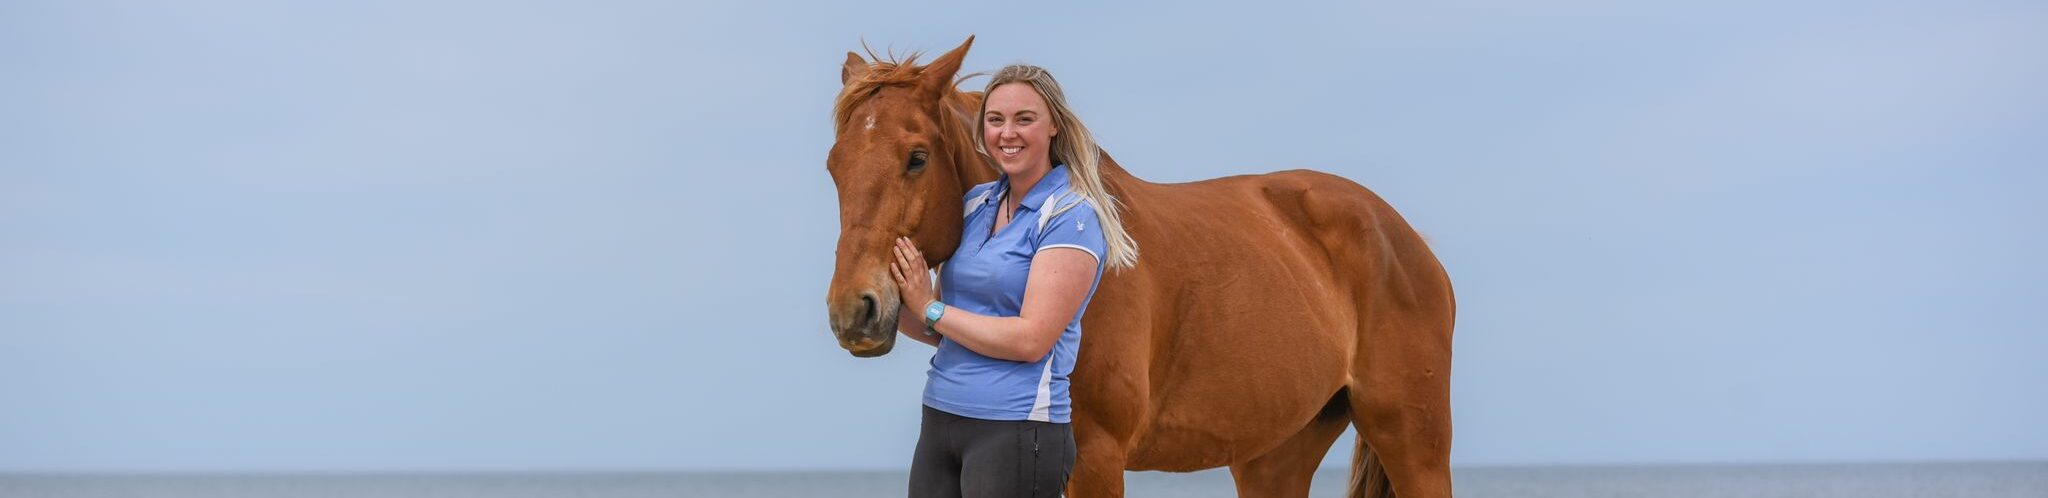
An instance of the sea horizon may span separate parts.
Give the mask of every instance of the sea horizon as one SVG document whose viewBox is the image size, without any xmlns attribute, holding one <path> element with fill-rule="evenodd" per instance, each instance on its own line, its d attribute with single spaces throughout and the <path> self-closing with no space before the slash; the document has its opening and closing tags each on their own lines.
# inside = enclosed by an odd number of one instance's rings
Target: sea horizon
<svg viewBox="0 0 2048 498">
<path fill-rule="evenodd" d="M 662 496 L 758 498 L 811 496 L 888 497 L 903 496 L 908 471 L 837 469 L 791 470 L 746 469 L 720 470 L 615 469 L 611 470 L 520 470 L 304 472 L 0 472 L 0 497 L 99 498 L 144 496 L 173 498 L 238 497 L 328 498 L 366 496 L 411 498 L 530 497 L 576 496 L 632 498 Z M 1460 497 L 1569 497 L 1600 496 L 1664 498 L 1749 497 L 2048 497 L 2048 460 L 1973 461 L 1501 465 L 1453 466 L 1454 487 Z M 1186 473 L 1127 472 L 1125 485 L 1128 496 L 1236 497 L 1227 468 Z M 1315 476 L 1311 496 L 1341 496 L 1350 469 L 1324 466 Z"/>
<path fill-rule="evenodd" d="M 492 475 L 515 474 L 724 474 L 851 473 L 907 472 L 907 467 L 800 467 L 782 468 L 760 467 L 543 467 L 524 468 L 502 467 L 404 469 L 394 468 L 332 469 L 265 469 L 243 470 L 204 469 L 120 470 L 52 470 L 48 469 L 0 470 L 0 476 L 103 476 L 122 475 L 145 476 L 268 475 L 293 476 L 354 475 Z M 1694 461 L 1519 463 L 1452 464 L 1453 471 L 1484 470 L 1583 468 L 1661 468 L 1750 467 L 1853 466 L 2002 464 L 2048 464 L 2048 458 L 2039 459 L 1805 460 L 1763 461 Z M 1126 473 L 1191 474 L 1214 471 L 1228 471 L 1227 466 L 1189 472 L 1130 471 Z M 1346 465 L 1324 465 L 1317 471 L 1348 470 Z"/>
</svg>

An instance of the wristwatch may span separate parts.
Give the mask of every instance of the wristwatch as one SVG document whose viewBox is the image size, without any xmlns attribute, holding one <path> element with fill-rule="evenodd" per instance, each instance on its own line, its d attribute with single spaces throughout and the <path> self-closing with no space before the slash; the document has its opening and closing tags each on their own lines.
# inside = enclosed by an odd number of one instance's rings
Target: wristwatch
<svg viewBox="0 0 2048 498">
<path fill-rule="evenodd" d="M 924 322 L 928 328 L 934 327 L 937 321 L 941 319 L 943 315 L 945 306 L 941 301 L 934 299 L 926 305 L 924 312 Z"/>
</svg>

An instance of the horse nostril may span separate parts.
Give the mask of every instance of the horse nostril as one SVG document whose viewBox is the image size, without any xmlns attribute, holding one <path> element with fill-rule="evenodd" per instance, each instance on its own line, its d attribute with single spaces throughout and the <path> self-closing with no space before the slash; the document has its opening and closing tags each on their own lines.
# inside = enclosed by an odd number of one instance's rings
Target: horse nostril
<svg viewBox="0 0 2048 498">
<path fill-rule="evenodd" d="M 875 300 L 873 296 L 869 294 L 864 294 L 861 296 L 865 306 L 862 323 L 865 324 L 872 324 L 876 319 L 877 310 Z"/>
</svg>

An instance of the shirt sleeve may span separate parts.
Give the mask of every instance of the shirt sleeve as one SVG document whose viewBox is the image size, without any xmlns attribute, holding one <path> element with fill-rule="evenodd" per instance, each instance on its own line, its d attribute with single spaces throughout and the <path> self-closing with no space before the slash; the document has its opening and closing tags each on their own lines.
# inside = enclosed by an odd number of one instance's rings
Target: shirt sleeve
<svg viewBox="0 0 2048 498">
<path fill-rule="evenodd" d="M 1093 204 L 1077 197 L 1072 201 L 1064 201 L 1060 203 L 1063 209 L 1056 212 L 1039 232 L 1036 247 L 1037 252 L 1055 248 L 1071 248 L 1080 249 L 1096 259 L 1098 265 L 1102 264 L 1103 258 L 1107 251 L 1106 239 L 1099 225 L 1099 219 Z"/>
</svg>

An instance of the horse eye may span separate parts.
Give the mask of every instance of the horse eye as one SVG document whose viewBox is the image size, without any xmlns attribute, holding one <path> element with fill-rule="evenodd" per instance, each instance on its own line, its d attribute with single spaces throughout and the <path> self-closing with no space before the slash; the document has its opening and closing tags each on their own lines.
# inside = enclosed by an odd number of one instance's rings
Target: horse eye
<svg viewBox="0 0 2048 498">
<path fill-rule="evenodd" d="M 914 150 L 910 156 L 907 169 L 913 172 L 923 168 L 926 164 L 927 152 L 922 150 Z"/>
</svg>

